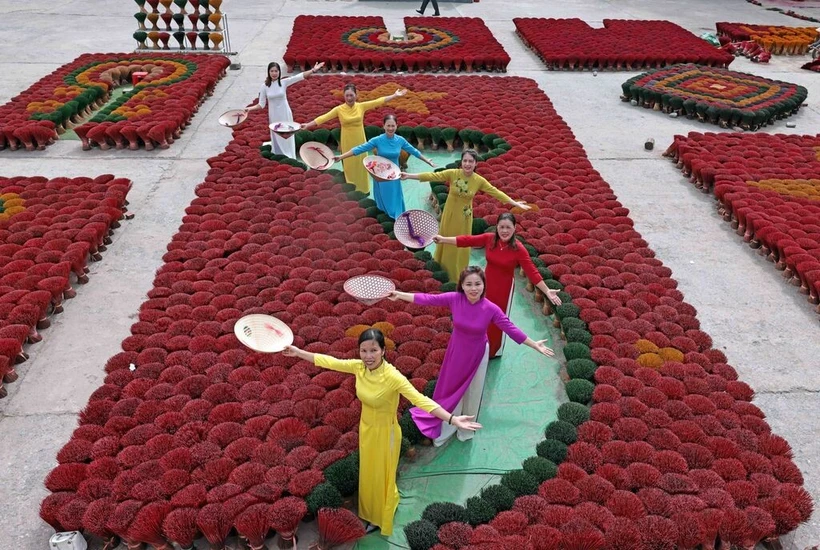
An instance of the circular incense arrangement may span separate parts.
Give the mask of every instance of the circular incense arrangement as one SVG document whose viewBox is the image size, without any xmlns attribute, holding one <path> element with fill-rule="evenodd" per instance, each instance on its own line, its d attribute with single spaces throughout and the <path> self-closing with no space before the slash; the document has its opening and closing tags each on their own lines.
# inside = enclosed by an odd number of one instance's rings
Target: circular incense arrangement
<svg viewBox="0 0 820 550">
<path fill-rule="evenodd" d="M 454 34 L 443 29 L 438 29 L 430 27 L 410 27 L 404 40 L 393 40 L 389 33 L 383 28 L 373 27 L 354 29 L 342 36 L 342 42 L 361 49 L 397 53 L 411 53 L 437 50 L 458 42 L 459 38 Z"/>
<path fill-rule="evenodd" d="M 727 127 L 739 126 L 745 130 L 755 130 L 796 113 L 807 96 L 807 89 L 798 85 L 769 79 L 759 76 L 722 69 L 691 64 L 683 64 L 650 71 L 632 78 L 622 84 L 622 101 L 629 101 L 640 106 L 678 115 Z"/>
</svg>

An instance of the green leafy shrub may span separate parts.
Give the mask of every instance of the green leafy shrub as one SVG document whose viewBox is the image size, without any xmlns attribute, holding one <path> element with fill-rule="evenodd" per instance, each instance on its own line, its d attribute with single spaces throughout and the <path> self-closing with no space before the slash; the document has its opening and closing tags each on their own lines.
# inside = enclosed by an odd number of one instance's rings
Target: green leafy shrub
<svg viewBox="0 0 820 550">
<path fill-rule="evenodd" d="M 307 130 L 298 130 L 293 136 L 295 143 L 297 151 L 301 146 L 303 144 L 310 141 L 313 141 L 312 136 L 312 132 Z"/>
<path fill-rule="evenodd" d="M 442 193 L 446 195 L 449 191 L 448 187 L 445 185 L 438 182 L 434 182 L 431 184 L 431 188 L 433 192 L 433 193 L 438 194 Z"/>
<path fill-rule="evenodd" d="M 556 464 L 559 464 L 565 460 L 567 452 L 567 445 L 566 445 L 560 441 L 552 439 L 545 439 L 536 446 L 536 451 L 537 455 L 546 459 Z"/>
<path fill-rule="evenodd" d="M 548 439 L 555 439 L 569 445 L 573 443 L 577 440 L 577 431 L 574 425 L 568 422 L 561 420 L 557 420 L 548 424 L 545 429 L 545 437 Z"/>
<path fill-rule="evenodd" d="M 569 402 L 563 404 L 558 408 L 557 415 L 560 420 L 571 424 L 576 427 L 589 420 L 590 412 L 588 407 L 579 403 Z"/>
<path fill-rule="evenodd" d="M 567 317 L 578 317 L 580 312 L 580 308 L 574 304 L 568 303 L 562 303 L 562 305 L 556 307 L 555 310 L 557 315 L 559 319 L 563 319 Z"/>
<path fill-rule="evenodd" d="M 487 230 L 488 224 L 485 219 L 481 218 L 474 218 L 472 224 L 472 234 L 475 235 L 483 234 Z"/>
<path fill-rule="evenodd" d="M 561 324 L 565 332 L 572 329 L 578 329 L 586 331 L 587 327 L 586 323 L 582 320 L 576 317 L 568 317 L 561 320 Z"/>
<path fill-rule="evenodd" d="M 421 250 L 423 251 L 418 251 L 413 254 L 416 259 L 426 262 L 432 260 L 432 256 L 429 252 L 425 251 Z"/>
<path fill-rule="evenodd" d="M 565 332 L 566 337 L 568 342 L 577 342 L 589 346 L 592 339 L 592 335 L 588 331 L 581 329 L 574 328 Z"/>
<path fill-rule="evenodd" d="M 455 128 L 450 127 L 446 127 L 442 129 L 442 137 L 448 144 L 452 142 L 455 138 L 458 132 Z"/>
<path fill-rule="evenodd" d="M 565 388 L 569 399 L 574 402 L 583 404 L 587 404 L 591 401 L 594 388 L 594 384 L 588 380 L 580 379 L 573 379 L 566 383 Z"/>
<path fill-rule="evenodd" d="M 558 281 L 554 279 L 545 279 L 545 284 L 549 289 L 554 290 L 563 290 L 564 286 Z M 564 293 L 566 297 L 562 299 L 562 304 L 568 304 L 572 302 L 571 298 L 568 294 Z"/>
<path fill-rule="evenodd" d="M 517 497 L 538 493 L 539 481 L 529 473 L 523 469 L 517 469 L 508 472 L 502 476 L 501 484 L 511 490 Z"/>
<path fill-rule="evenodd" d="M 436 261 L 432 259 L 429 259 L 425 264 L 425 269 L 426 269 L 432 272 L 438 271 L 442 270 L 442 266 Z"/>
<path fill-rule="evenodd" d="M 579 379 L 593 380 L 594 374 L 598 367 L 592 360 L 580 358 L 568 361 L 567 366 L 567 372 L 571 379 Z"/>
<path fill-rule="evenodd" d="M 401 429 L 402 436 L 407 438 L 414 446 L 426 437 L 419 429 L 415 422 L 413 422 L 413 418 L 410 414 L 410 410 L 409 409 L 404 412 L 399 419 L 399 426 Z"/>
<path fill-rule="evenodd" d="M 470 143 L 472 144 L 474 149 L 478 150 L 483 143 L 484 133 L 478 130 L 468 130 L 468 135 Z"/>
<path fill-rule="evenodd" d="M 376 206 L 376 202 L 372 199 L 368 197 L 363 199 L 359 201 L 359 206 L 365 209 L 375 206 Z"/>
<path fill-rule="evenodd" d="M 313 131 L 313 139 L 323 144 L 327 144 L 328 141 L 331 135 L 330 130 L 323 128 L 318 128 Z"/>
<path fill-rule="evenodd" d="M 467 510 L 469 523 L 474 526 L 487 523 L 493 519 L 496 515 L 497 511 L 490 502 L 478 496 L 475 496 L 468 498 L 465 504 Z"/>
<path fill-rule="evenodd" d="M 413 133 L 419 145 L 419 148 L 423 148 L 424 141 L 430 137 L 430 131 L 427 127 L 423 126 L 417 126 L 413 128 Z"/>
<path fill-rule="evenodd" d="M 432 272 L 432 277 L 436 280 L 442 283 L 447 283 L 449 280 L 449 276 L 445 270 L 440 270 Z"/>
<path fill-rule="evenodd" d="M 411 141 L 414 136 L 413 128 L 409 126 L 403 125 L 397 126 L 396 133 L 402 137 L 409 142 Z"/>
<path fill-rule="evenodd" d="M 341 128 L 337 128 L 330 129 L 331 137 L 331 138 L 336 145 L 337 147 L 341 147 Z"/>
<path fill-rule="evenodd" d="M 315 515 L 319 509 L 327 507 L 332 508 L 337 508 L 342 506 L 343 502 L 343 497 L 335 486 L 328 482 L 324 482 L 314 488 L 312 492 L 305 499 L 310 514 Z"/>
<path fill-rule="evenodd" d="M 355 493 L 358 488 L 359 476 L 359 452 L 357 451 L 331 464 L 324 471 L 325 480 L 336 488 L 342 496 L 346 497 Z"/>
<path fill-rule="evenodd" d="M 539 484 L 556 476 L 557 472 L 557 467 L 555 463 L 548 459 L 541 456 L 534 456 L 528 458 L 522 463 L 523 469 L 531 475 Z"/>
<path fill-rule="evenodd" d="M 423 520 L 418 520 L 408 524 L 404 528 L 404 532 L 409 546 L 411 550 L 428 550 L 438 543 L 437 527 L 429 521 Z"/>
<path fill-rule="evenodd" d="M 548 267 L 542 266 L 544 267 L 537 267 L 538 271 L 541 276 L 545 281 L 553 279 L 553 275 L 551 271 Z M 543 261 L 542 264 L 543 266 Z"/>
<path fill-rule="evenodd" d="M 438 147 L 443 141 L 442 128 L 438 127 L 432 127 L 429 134 L 431 143 L 434 149 Z"/>
<path fill-rule="evenodd" d="M 472 131 L 467 129 L 462 129 L 458 131 L 458 135 L 463 144 L 468 146 L 472 146 Z"/>
<path fill-rule="evenodd" d="M 513 507 L 516 496 L 509 488 L 499 484 L 500 485 L 492 485 L 484 487 L 480 493 L 481 498 L 489 502 L 498 512 L 509 510 Z"/>
<path fill-rule="evenodd" d="M 457 289 L 457 282 L 449 281 L 443 284 L 442 284 L 440 288 L 441 292 L 455 292 Z"/>
<path fill-rule="evenodd" d="M 569 361 L 575 359 L 590 359 L 590 351 L 589 347 L 583 344 L 575 342 L 569 342 L 564 347 L 563 351 L 565 358 Z"/>
<path fill-rule="evenodd" d="M 366 139 L 369 140 L 382 134 L 384 130 L 380 127 L 371 125 L 368 125 L 364 127 Z"/>
<path fill-rule="evenodd" d="M 435 502 L 427 506 L 422 513 L 422 519 L 433 523 L 436 527 L 440 527 L 446 523 L 453 522 L 467 523 L 468 519 L 468 514 L 466 508 L 457 504 L 449 502 Z"/>
<path fill-rule="evenodd" d="M 497 134 L 493 133 L 484 134 L 481 139 L 482 143 L 489 149 L 494 148 L 495 141 L 501 138 Z"/>
<path fill-rule="evenodd" d="M 436 387 L 437 379 L 432 379 L 427 382 L 422 393 L 427 397 L 432 398 L 434 392 Z"/>
<path fill-rule="evenodd" d="M 399 419 L 398 423 L 402 431 L 402 435 L 408 439 L 413 444 L 419 443 L 425 436 L 422 434 L 413 420 L 408 409 Z"/>
</svg>

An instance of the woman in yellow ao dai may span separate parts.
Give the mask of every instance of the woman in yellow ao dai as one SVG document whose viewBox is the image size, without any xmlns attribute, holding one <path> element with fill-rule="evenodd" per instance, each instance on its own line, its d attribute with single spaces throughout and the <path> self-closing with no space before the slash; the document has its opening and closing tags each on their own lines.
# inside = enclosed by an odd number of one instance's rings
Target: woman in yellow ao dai
<svg viewBox="0 0 820 550">
<path fill-rule="evenodd" d="M 347 84 L 344 88 L 344 103 L 336 107 L 312 121 L 301 126 L 306 130 L 338 118 L 341 127 L 340 144 L 341 151 L 347 151 L 366 142 L 366 139 L 363 122 L 366 111 L 379 107 L 391 100 L 406 94 L 407 90 L 397 90 L 394 94 L 365 102 L 357 102 L 357 90 L 354 84 Z M 368 153 L 363 154 L 343 159 L 343 165 L 346 182 L 355 185 L 356 189 L 364 193 L 370 193 L 370 180 L 369 175 L 363 164 L 363 159 Z"/>
<path fill-rule="evenodd" d="M 472 234 L 473 212 L 473 199 L 477 192 L 484 192 L 501 202 L 526 211 L 531 208 L 525 204 L 512 199 L 474 171 L 479 157 L 476 151 L 468 149 L 462 153 L 461 168 L 416 174 L 402 173 L 402 179 L 416 179 L 427 182 L 449 182 L 449 190 L 446 202 L 440 218 L 439 235 L 446 237 Z M 448 273 L 450 281 L 457 281 L 462 271 L 469 265 L 470 249 L 447 246 L 437 246 L 433 257 Z"/>
<path fill-rule="evenodd" d="M 361 518 L 380 529 L 383 536 L 392 534 L 394 516 L 399 500 L 396 478 L 402 437 L 402 432 L 397 420 L 397 411 L 400 395 L 404 396 L 415 406 L 459 428 L 473 431 L 481 427 L 472 416 L 456 416 L 442 409 L 439 405 L 416 390 L 403 374 L 384 360 L 385 348 L 384 334 L 377 329 L 368 329 L 359 336 L 360 360 L 342 360 L 326 355 L 309 353 L 290 345 L 286 348 L 284 354 L 306 360 L 320 367 L 351 374 L 356 377 L 356 394 L 362 404 L 359 434 L 360 468 L 359 472 L 358 513 Z"/>
</svg>

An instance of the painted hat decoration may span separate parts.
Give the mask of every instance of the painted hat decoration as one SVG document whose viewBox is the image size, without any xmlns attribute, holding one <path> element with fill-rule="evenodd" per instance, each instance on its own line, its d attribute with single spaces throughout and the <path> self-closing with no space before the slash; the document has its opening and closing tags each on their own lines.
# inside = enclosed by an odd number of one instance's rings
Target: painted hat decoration
<svg viewBox="0 0 820 550">
<path fill-rule="evenodd" d="M 294 337 L 290 328 L 282 321 L 275 317 L 261 314 L 252 314 L 241 318 L 234 324 L 234 332 L 241 343 L 257 352 L 270 353 L 280 352 L 293 343 Z"/>
<path fill-rule="evenodd" d="M 414 209 L 406 211 L 397 217 L 394 223 L 393 231 L 398 241 L 409 248 L 418 249 L 424 248 L 433 242 L 433 237 L 438 234 L 439 228 L 439 224 L 436 218 L 428 212 L 423 210 Z"/>
<path fill-rule="evenodd" d="M 299 156 L 304 163 L 312 169 L 319 170 L 328 170 L 333 164 L 333 151 L 327 146 L 319 142 L 312 141 L 302 144 L 299 150 Z"/>
<path fill-rule="evenodd" d="M 389 296 L 396 288 L 394 282 L 385 277 L 377 275 L 360 275 L 348 279 L 344 284 L 344 289 L 348 294 L 367 305 L 372 305 L 381 300 Z"/>
<path fill-rule="evenodd" d="M 376 181 L 390 181 L 399 179 L 400 175 L 400 168 L 390 160 L 380 156 L 372 155 L 364 158 L 363 163 L 366 169 Z"/>
<path fill-rule="evenodd" d="M 284 139 L 288 139 L 301 129 L 300 125 L 294 122 L 286 121 L 282 121 L 278 122 L 274 122 L 269 125 L 270 130 Z"/>
<path fill-rule="evenodd" d="M 238 125 L 245 121 L 248 116 L 248 112 L 243 109 L 234 109 L 225 112 L 220 116 L 218 120 L 221 125 L 228 127 L 233 127 Z"/>
</svg>

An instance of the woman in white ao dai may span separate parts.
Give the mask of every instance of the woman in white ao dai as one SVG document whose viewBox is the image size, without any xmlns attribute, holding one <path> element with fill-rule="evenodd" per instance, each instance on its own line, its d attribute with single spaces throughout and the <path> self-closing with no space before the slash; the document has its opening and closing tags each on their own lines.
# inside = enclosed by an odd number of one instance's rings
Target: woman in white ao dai
<svg viewBox="0 0 820 550">
<path fill-rule="evenodd" d="M 288 87 L 301 81 L 323 67 L 324 63 L 318 63 L 310 70 L 288 77 L 282 78 L 280 65 L 272 61 L 268 66 L 268 75 L 259 93 L 258 104 L 248 110 L 268 108 L 268 123 L 293 121 L 292 111 L 288 103 L 286 91 Z M 274 154 L 284 155 L 292 158 L 296 157 L 294 138 L 284 139 L 271 131 L 271 149 Z"/>
</svg>

